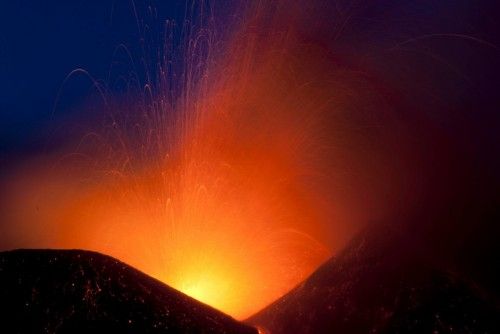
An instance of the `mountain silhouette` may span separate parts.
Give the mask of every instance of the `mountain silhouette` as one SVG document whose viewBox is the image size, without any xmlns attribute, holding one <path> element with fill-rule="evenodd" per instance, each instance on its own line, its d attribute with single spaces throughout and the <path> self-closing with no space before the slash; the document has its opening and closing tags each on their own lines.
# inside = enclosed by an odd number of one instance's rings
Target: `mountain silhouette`
<svg viewBox="0 0 500 334">
<path fill-rule="evenodd" d="M 498 304 L 490 298 L 488 293 L 457 273 L 440 268 L 425 256 L 412 248 L 411 241 L 392 231 L 381 229 L 383 231 L 363 233 L 352 241 L 345 250 L 325 263 L 304 282 L 290 292 L 249 319 L 248 322 L 263 328 L 273 334 L 298 333 L 304 334 L 313 333 L 500 333 L 500 315 Z"/>
<path fill-rule="evenodd" d="M 218 333 L 251 334 L 257 331 L 206 305 L 111 257 L 93 252 L 77 250 L 14 250 L 0 253 L 0 332 L 5 333 L 201 333 Z"/>
</svg>

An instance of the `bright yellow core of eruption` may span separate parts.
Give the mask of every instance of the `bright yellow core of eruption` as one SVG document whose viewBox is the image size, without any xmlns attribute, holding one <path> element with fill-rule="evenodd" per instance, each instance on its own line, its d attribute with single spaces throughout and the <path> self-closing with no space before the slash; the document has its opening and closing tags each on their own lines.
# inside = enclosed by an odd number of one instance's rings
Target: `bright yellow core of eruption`
<svg viewBox="0 0 500 334">
<path fill-rule="evenodd" d="M 235 64 L 224 68 L 230 80 L 216 89 L 207 101 L 196 99 L 187 116 L 171 126 L 177 131 L 172 142 L 176 144 L 151 161 L 141 161 L 128 168 L 129 157 L 134 154 L 125 149 L 116 153 L 117 158 L 104 156 L 103 168 L 97 168 L 93 161 L 69 161 L 70 157 L 61 162 L 42 161 L 36 166 L 49 166 L 19 170 L 6 199 L 12 230 L 7 230 L 9 240 L 18 240 L 16 247 L 80 248 L 98 251 L 116 257 L 196 299 L 240 319 L 250 316 L 289 291 L 317 268 L 331 253 L 313 239 L 320 239 L 324 233 L 323 223 L 333 230 L 336 223 L 332 216 L 331 185 L 325 183 L 322 171 L 332 169 L 328 161 L 341 161 L 324 157 L 323 145 L 317 145 L 317 138 L 323 138 L 331 132 L 318 115 L 324 108 L 323 103 L 334 89 L 324 89 L 290 80 L 288 66 L 279 66 L 283 60 L 282 52 L 270 53 L 268 64 L 258 71 L 248 70 L 245 62 L 248 43 L 242 43 L 243 51 L 234 53 Z M 144 148 L 153 145 L 155 135 L 145 125 Z M 158 131 L 163 137 L 171 134 L 170 127 L 158 123 Z M 124 161 L 117 168 L 115 161 Z"/>
<path fill-rule="evenodd" d="M 18 207 L 20 212 L 33 212 L 36 216 L 24 217 L 30 232 L 41 239 L 26 246 L 58 248 L 78 248 L 94 250 L 115 257 L 178 290 L 200 301 L 239 319 L 248 317 L 287 292 L 313 271 L 329 255 L 324 247 L 304 233 L 299 224 L 307 224 L 316 219 L 308 202 L 303 200 L 301 193 L 287 187 L 273 185 L 276 171 L 286 176 L 286 172 L 276 161 L 266 166 L 256 155 L 247 157 L 258 163 L 241 167 L 230 166 L 214 152 L 210 152 L 211 159 L 207 159 L 204 151 L 193 151 L 188 161 L 147 169 L 140 173 L 87 186 L 66 184 L 62 187 L 49 177 L 33 176 L 36 186 L 28 185 L 24 188 L 36 192 L 27 196 L 27 190 L 19 193 L 18 201 L 24 205 Z M 261 152 L 267 157 L 273 157 L 273 153 Z M 34 200 L 29 207 L 26 197 Z M 40 180 L 46 180 L 48 184 L 40 184 Z M 65 191 L 56 192 L 56 186 Z M 34 227 L 33 220 L 41 225 Z M 52 177 L 59 178 L 60 172 Z"/>
<path fill-rule="evenodd" d="M 187 278 L 185 282 L 182 282 L 179 286 L 179 290 L 197 300 L 209 305 L 214 305 L 216 308 L 228 310 L 234 309 L 236 312 L 235 305 L 231 305 L 231 296 L 227 296 L 230 294 L 230 286 L 226 281 L 227 277 L 225 277 L 219 273 L 211 273 L 195 280 L 191 278 Z"/>
<path fill-rule="evenodd" d="M 5 231 L 10 239 L 19 241 L 16 247 L 89 249 L 115 257 L 198 300 L 239 319 L 248 317 L 283 295 L 308 276 L 330 254 L 325 248 L 302 231 L 313 231 L 318 222 L 325 221 L 318 213 L 326 211 L 318 207 L 319 200 L 301 184 L 302 170 L 295 168 L 297 149 L 289 144 L 289 131 L 280 136 L 275 133 L 271 146 L 268 140 L 255 141 L 255 135 L 242 136 L 241 131 L 219 119 L 215 122 L 207 121 L 182 146 L 181 154 L 136 171 L 111 173 L 106 177 L 68 174 L 68 165 L 62 165 L 59 170 L 49 163 L 40 163 L 48 170 L 21 169 L 5 203 L 9 209 L 13 229 Z M 91 168 L 79 168 L 87 173 Z M 257 125 L 251 130 L 262 128 Z M 97 182 L 80 181 L 89 179 Z"/>
<path fill-rule="evenodd" d="M 208 277 L 204 279 L 197 282 L 191 282 L 183 284 L 180 288 L 180 291 L 198 300 L 208 304 L 221 305 L 221 298 L 220 291 L 223 291 L 222 287 L 225 285 L 222 282 L 220 277 Z"/>
<path fill-rule="evenodd" d="M 218 118 L 217 122 L 205 121 L 205 128 L 198 127 L 188 143 L 182 143 L 182 154 L 136 171 L 111 173 L 106 177 L 67 175 L 65 164 L 59 170 L 48 163 L 41 163 L 51 169 L 35 171 L 29 168 L 21 173 L 10 193 L 8 205 L 12 219 L 12 240 L 20 240 L 16 247 L 75 248 L 94 250 L 117 258 L 156 278 L 194 298 L 239 319 L 248 317 L 283 295 L 308 276 L 330 254 L 325 248 L 302 231 L 313 231 L 318 222 L 325 221 L 318 213 L 326 211 L 318 207 L 318 197 L 302 185 L 302 171 L 296 162 L 297 148 L 289 144 L 289 131 L 274 135 L 272 144 L 267 140 L 256 141 L 257 135 L 243 136 L 240 130 Z M 97 182 L 81 182 L 93 178 Z M 263 128 L 257 125 L 250 130 Z"/>
</svg>

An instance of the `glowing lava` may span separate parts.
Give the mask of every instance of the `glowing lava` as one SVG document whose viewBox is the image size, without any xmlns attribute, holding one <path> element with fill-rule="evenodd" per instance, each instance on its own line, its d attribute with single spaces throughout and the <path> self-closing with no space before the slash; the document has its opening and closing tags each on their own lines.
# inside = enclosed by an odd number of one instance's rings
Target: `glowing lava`
<svg viewBox="0 0 500 334">
<path fill-rule="evenodd" d="M 151 103 L 128 107 L 122 114 L 135 116 L 132 121 L 117 117 L 98 135 L 89 134 L 79 144 L 77 154 L 43 157 L 16 171 L 3 191 L 2 206 L 9 223 L 0 225 L 1 241 L 8 247 L 82 248 L 99 251 L 116 257 L 182 291 L 238 318 L 245 318 L 290 290 L 308 275 L 349 237 L 361 221 L 382 215 L 385 208 L 381 203 L 392 203 L 390 186 L 396 185 L 397 165 L 392 172 L 383 158 L 358 153 L 372 141 L 370 130 L 352 132 L 352 128 L 377 129 L 369 125 L 380 121 L 373 116 L 366 124 L 357 120 L 384 106 L 367 78 L 341 63 L 314 43 L 304 44 L 298 22 L 278 15 L 269 27 L 268 17 L 257 10 L 246 18 L 218 60 L 206 63 L 200 71 L 198 61 L 190 61 L 183 82 L 183 90 L 174 103 L 166 103 L 168 90 L 160 82 Z M 198 54 L 196 45 L 188 54 Z M 205 42 L 212 48 L 209 35 Z"/>
</svg>

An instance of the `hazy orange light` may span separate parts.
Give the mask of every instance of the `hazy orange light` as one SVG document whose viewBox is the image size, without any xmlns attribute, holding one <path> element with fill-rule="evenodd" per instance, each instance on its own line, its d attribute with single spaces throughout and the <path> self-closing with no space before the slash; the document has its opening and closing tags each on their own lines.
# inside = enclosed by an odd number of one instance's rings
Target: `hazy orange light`
<svg viewBox="0 0 500 334">
<path fill-rule="evenodd" d="M 174 119 L 167 119 L 161 107 L 152 110 L 145 121 L 137 126 L 142 132 L 137 137 L 122 135 L 109 156 L 92 144 L 85 155 L 67 155 L 63 159 L 51 157 L 32 162 L 12 176 L 10 186 L 4 189 L 3 209 L 9 219 L 9 224 L 0 225 L 3 239 L 12 242 L 12 247 L 82 248 L 99 251 L 116 257 L 192 296 L 240 319 L 249 316 L 291 289 L 308 275 L 349 237 L 369 211 L 370 218 L 381 216 L 384 206 L 379 203 L 393 203 L 387 180 L 397 174 L 372 153 L 363 155 L 358 148 L 371 141 L 366 130 L 359 131 L 358 111 L 377 107 L 381 102 L 372 96 L 364 77 L 335 62 L 323 49 L 312 44 L 306 48 L 294 37 L 293 24 L 275 20 L 277 26 L 261 35 L 254 33 L 254 21 L 248 20 L 228 47 L 229 54 L 208 70 L 195 88 L 180 97 Z M 160 147 L 160 153 L 140 159 L 150 147 Z M 281 28 L 288 34 L 278 34 Z"/>
</svg>

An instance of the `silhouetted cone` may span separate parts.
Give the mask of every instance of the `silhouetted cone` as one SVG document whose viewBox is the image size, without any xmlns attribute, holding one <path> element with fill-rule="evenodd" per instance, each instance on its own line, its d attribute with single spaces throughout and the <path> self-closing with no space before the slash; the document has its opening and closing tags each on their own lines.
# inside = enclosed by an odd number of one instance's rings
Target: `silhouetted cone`
<svg viewBox="0 0 500 334">
<path fill-rule="evenodd" d="M 240 323 L 228 316 L 183 294 L 113 258 L 93 252 L 73 250 L 18 250 L 0 253 L 0 333 L 191 333 L 257 333 L 255 329 Z"/>
<path fill-rule="evenodd" d="M 320 334 L 325 333 L 432 333 L 500 333 L 500 314 L 498 306 L 486 293 L 456 274 L 443 270 L 439 270 L 426 258 L 412 251 L 407 239 L 401 239 L 396 235 L 371 232 L 359 235 L 344 251 L 324 264 L 305 281 L 283 297 L 252 317 L 247 322 L 263 328 L 273 334 L 306 333 Z"/>
</svg>

